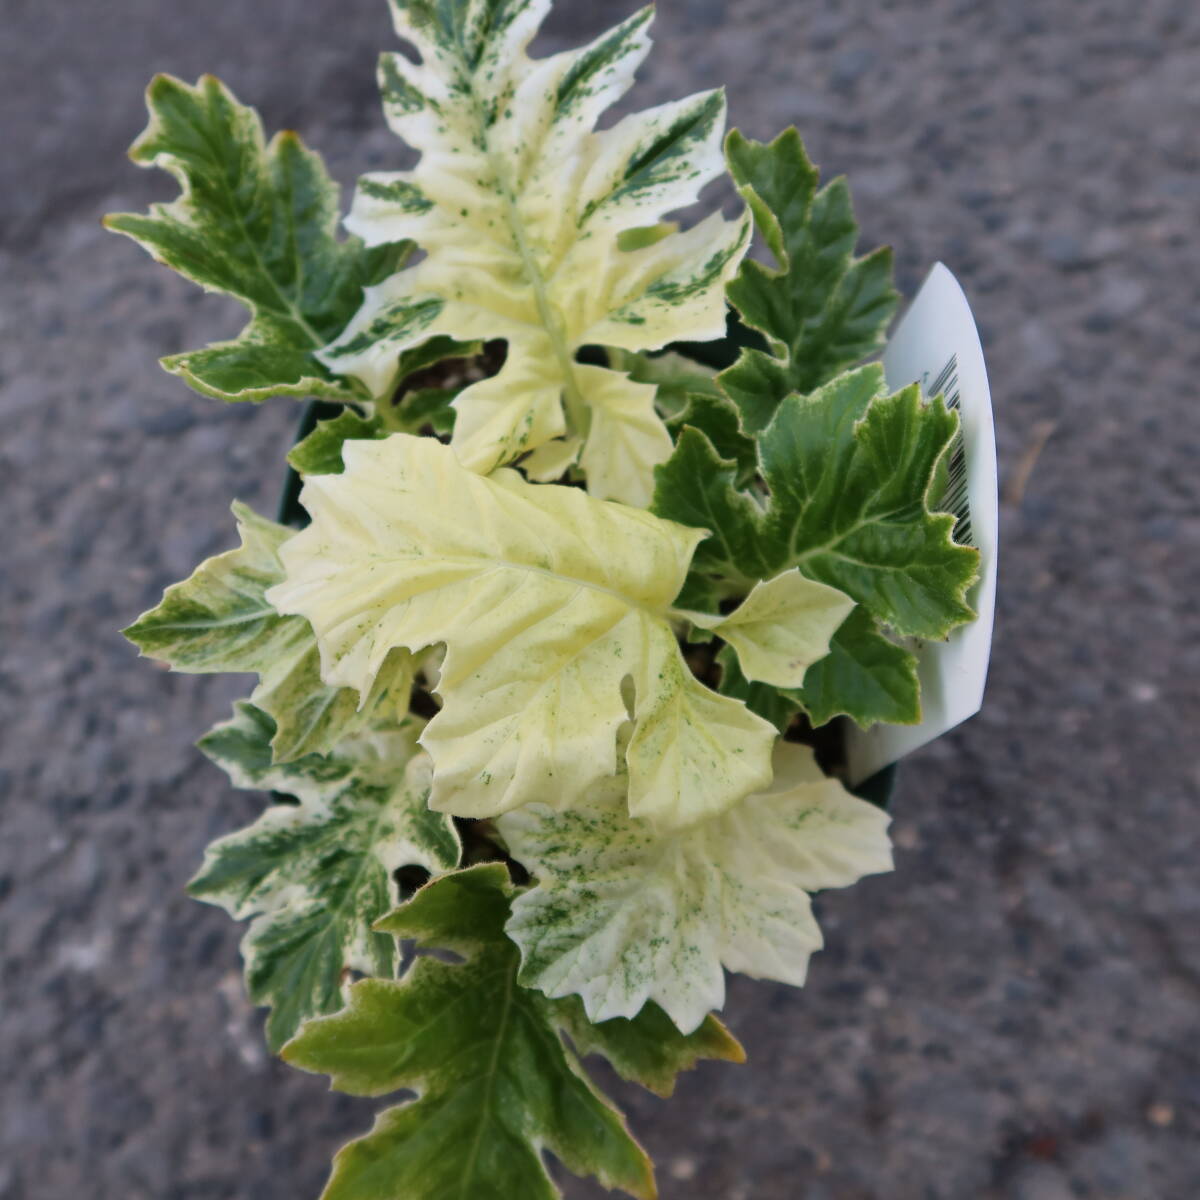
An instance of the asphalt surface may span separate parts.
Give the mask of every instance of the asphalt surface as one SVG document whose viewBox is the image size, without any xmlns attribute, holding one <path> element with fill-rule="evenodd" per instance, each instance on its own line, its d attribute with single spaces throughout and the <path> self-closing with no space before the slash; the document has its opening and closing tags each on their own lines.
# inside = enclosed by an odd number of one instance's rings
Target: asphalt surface
<svg viewBox="0 0 1200 1200">
<path fill-rule="evenodd" d="M 898 870 L 820 901 L 827 942 L 804 991 L 734 980 L 726 1014 L 751 1055 L 748 1067 L 707 1066 L 684 1078 L 672 1102 L 614 1088 L 659 1165 L 663 1200 L 1187 1200 L 1200 1194 L 1200 895 L 1198 883 L 1198 432 L 1195 395 L 1200 371 L 1200 8 L 1192 2 L 1034 2 L 663 0 L 654 55 L 634 96 L 640 106 L 724 81 L 734 123 L 762 138 L 795 120 L 824 170 L 850 174 L 867 244 L 893 242 L 906 294 L 939 258 L 960 276 L 978 315 L 995 394 L 1003 489 L 1003 558 L 994 664 L 984 713 L 905 763 L 895 803 Z M 99 214 L 171 194 L 170 183 L 127 165 L 121 151 L 142 126 L 141 87 L 154 70 L 219 73 L 275 127 L 298 126 L 343 179 L 396 160 L 373 97 L 372 61 L 392 40 L 378 0 L 60 2 L 3 0 L 0 88 L 6 151 L 0 158 L 0 402 L 4 555 L 0 583 L 0 960 L 0 1196 L 7 1200 L 268 1200 L 316 1197 L 338 1142 L 369 1127 L 377 1103 L 327 1095 L 325 1083 L 269 1060 L 240 986 L 236 926 L 181 894 L 206 842 L 258 811 L 190 746 L 244 689 L 241 680 L 172 676 L 138 660 L 116 632 L 205 556 L 232 544 L 231 498 L 272 509 L 295 407 L 223 408 L 158 371 L 156 357 L 234 331 L 242 318 L 98 227 Z M 563 4 L 542 44 L 557 49 L 631 11 L 629 3 Z M 568 1184 L 571 1200 L 600 1195 L 590 1184 Z"/>
</svg>

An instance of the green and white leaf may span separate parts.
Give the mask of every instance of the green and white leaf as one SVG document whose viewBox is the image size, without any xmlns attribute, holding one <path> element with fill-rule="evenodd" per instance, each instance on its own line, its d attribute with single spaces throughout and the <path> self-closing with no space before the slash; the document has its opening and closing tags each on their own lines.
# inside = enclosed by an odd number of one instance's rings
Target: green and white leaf
<svg viewBox="0 0 1200 1200">
<path fill-rule="evenodd" d="M 711 585 L 734 594 L 790 568 L 847 594 L 864 612 L 835 634 L 832 652 L 818 662 L 795 697 L 817 722 L 845 712 L 864 726 L 877 721 L 916 721 L 920 711 L 913 655 L 883 637 L 881 626 L 900 635 L 937 640 L 974 616 L 965 596 L 977 570 L 978 552 L 952 542 L 953 516 L 929 511 L 931 483 L 957 432 L 957 416 L 939 400 L 924 403 L 915 385 L 890 396 L 884 394 L 882 369 L 874 365 L 846 372 L 808 397 L 788 395 L 758 437 L 758 471 L 770 494 L 738 488 L 736 463 L 721 459 L 703 433 L 684 429 L 671 460 L 658 470 L 654 511 L 664 517 L 711 531 L 695 552 L 694 570 Z"/>
<path fill-rule="evenodd" d="M 307 1023 L 282 1053 L 287 1061 L 303 1069 L 330 1075 L 335 1090 L 376 1097 L 409 1088 L 418 1099 L 382 1111 L 371 1133 L 340 1150 L 322 1200 L 442 1200 L 451 1196 L 485 1200 L 551 1200 L 559 1196 L 541 1157 L 548 1150 L 575 1174 L 594 1176 L 605 1187 L 648 1200 L 655 1195 L 652 1165 L 616 1110 L 601 1096 L 561 1037 L 561 1008 L 517 984 L 518 951 L 504 933 L 511 895 L 505 867 L 487 863 L 434 880 L 377 927 L 400 938 L 414 938 L 422 948 L 450 950 L 464 959 L 457 965 L 420 955 L 401 981 L 366 979 L 352 985 L 345 1011 Z M 630 1052 L 639 1072 L 653 1048 L 642 1041 L 642 1048 Z M 616 1036 L 627 1044 L 628 1030 Z"/>
<path fill-rule="evenodd" d="M 620 778 L 595 789 L 591 807 L 561 813 L 537 804 L 503 816 L 496 823 L 511 853 L 535 876 L 537 886 L 517 897 L 506 929 L 522 950 L 521 982 L 554 997 L 579 994 L 593 1022 L 637 1013 L 648 1000 L 659 1004 L 685 1034 L 699 1026 L 706 1013 L 724 1005 L 724 969 L 798 985 L 805 981 L 809 956 L 823 945 L 808 892 L 847 886 L 865 875 L 892 869 L 886 813 L 849 794 L 837 780 L 824 776 L 808 748 L 781 741 L 776 751 L 775 784 L 722 814 L 679 833 L 663 834 L 625 812 Z"/>
<path fill-rule="evenodd" d="M 420 52 L 421 64 L 395 53 L 381 59 L 380 82 L 388 124 L 422 156 L 415 169 L 363 177 L 346 226 L 372 245 L 411 238 L 428 258 L 368 291 L 362 310 L 321 358 L 331 370 L 356 376 L 374 395 L 383 395 L 393 377 L 396 354 L 434 332 L 462 339 L 505 338 L 509 353 L 500 374 L 470 386 L 457 398 L 453 445 L 466 466 L 483 473 L 556 439 L 582 439 L 582 462 L 594 494 L 644 506 L 652 491 L 652 467 L 670 454 L 670 438 L 652 404 L 653 392 L 617 371 L 577 363 L 577 351 L 588 344 L 647 351 L 675 341 L 720 338 L 725 328 L 724 285 L 736 269 L 749 240 L 749 218 L 726 222 L 717 213 L 682 233 L 658 222 L 665 213 L 687 206 L 724 169 L 720 147 L 725 111 L 723 94 L 711 91 L 628 116 L 605 131 L 593 129 L 599 116 L 627 90 L 648 48 L 649 7 L 581 49 L 533 61 L 525 51 L 549 8 L 549 0 L 392 0 L 397 32 Z"/>
<path fill-rule="evenodd" d="M 882 347 L 885 331 L 899 299 L 891 284 L 892 264 L 890 248 L 880 248 L 861 258 L 853 257 L 858 232 L 845 179 L 839 177 L 818 191 L 819 171 L 809 160 L 797 131 L 792 127 L 768 144 L 755 142 L 732 130 L 726 141 L 727 162 L 739 191 L 750 207 L 756 227 L 776 261 L 776 268 L 746 259 L 727 293 L 745 324 L 765 335 L 769 352 L 746 348 L 738 361 L 719 376 L 720 385 L 741 411 L 744 429 L 753 435 L 766 426 L 785 395 L 814 391 Z"/>
<path fill-rule="evenodd" d="M 361 704 L 359 692 L 322 683 L 318 648 L 311 627 L 302 617 L 280 615 L 265 597 L 267 589 L 285 578 L 278 550 L 296 531 L 264 519 L 239 502 L 233 505 L 242 545 L 238 548 L 205 561 L 188 580 L 168 587 L 159 605 L 143 615 L 123 633 L 146 655 L 167 663 L 175 670 L 189 673 L 254 672 L 260 679 L 249 700 L 271 717 L 277 727 L 272 744 L 276 761 L 289 761 L 309 754 L 329 752 L 345 736 L 377 722 L 399 719 L 407 710 L 412 679 L 411 659 L 398 650 L 381 666 Z"/>
<path fill-rule="evenodd" d="M 392 873 L 412 865 L 436 874 L 456 867 L 460 847 L 452 820 L 427 808 L 431 764 L 415 743 L 420 724 L 411 718 L 396 727 L 346 737 L 330 755 L 312 755 L 283 765 L 272 763 L 270 745 L 273 729 L 271 718 L 250 704 L 238 704 L 232 720 L 213 729 L 198 743 L 207 756 L 227 772 L 235 786 L 277 791 L 295 797 L 297 804 L 273 804 L 253 825 L 210 844 L 202 868 L 189 885 L 190 895 L 225 908 L 235 920 L 254 918 L 242 943 L 248 992 L 256 1003 L 271 1006 L 266 1035 L 272 1050 L 278 1050 L 309 1017 L 336 1011 L 345 1001 L 345 982 L 351 972 L 391 978 L 397 961 L 394 940 L 371 929 L 399 900 Z"/>
<path fill-rule="evenodd" d="M 337 241 L 338 191 L 319 157 L 288 130 L 265 142 L 260 118 L 213 76 L 203 76 L 195 87 L 161 74 L 147 88 L 150 122 L 129 152 L 135 164 L 167 170 L 183 189 L 176 201 L 153 204 L 147 214 L 115 213 L 105 219 L 106 226 L 139 242 L 157 260 L 211 291 L 228 294 L 246 305 L 253 318 L 237 339 L 162 359 L 163 366 L 201 393 L 229 401 L 260 401 L 272 395 L 319 396 L 340 400 L 367 399 L 367 391 L 345 374 L 330 369 L 313 354 L 342 330 L 361 304 L 364 287 L 378 283 L 400 267 L 412 244 L 381 244 L 368 250 L 358 238 Z"/>
<path fill-rule="evenodd" d="M 433 807 L 465 817 L 488 817 L 534 800 L 571 806 L 599 779 L 617 772 L 616 732 L 633 718 L 628 754 L 630 811 L 676 827 L 721 810 L 770 782 L 773 729 L 739 703 L 706 688 L 691 674 L 680 653 L 672 621 L 702 619 L 735 637 L 747 673 L 803 679 L 795 645 L 827 642 L 845 614 L 845 598 L 801 581 L 771 584 L 770 597 L 788 593 L 771 621 L 753 608 L 754 621 L 679 612 L 671 607 L 702 533 L 623 505 L 600 501 L 577 488 L 529 484 L 511 470 L 482 478 L 463 467 L 451 449 L 430 439 L 397 434 L 383 441 L 347 441 L 343 474 L 310 477 L 301 496 L 312 523 L 281 547 L 287 578 L 266 594 L 271 605 L 310 620 L 321 648 L 325 682 L 369 692 L 389 654 L 446 644 L 437 689 L 444 705 L 420 739 L 435 761 Z M 818 594 L 825 607 L 802 604 L 804 589 Z"/>
</svg>

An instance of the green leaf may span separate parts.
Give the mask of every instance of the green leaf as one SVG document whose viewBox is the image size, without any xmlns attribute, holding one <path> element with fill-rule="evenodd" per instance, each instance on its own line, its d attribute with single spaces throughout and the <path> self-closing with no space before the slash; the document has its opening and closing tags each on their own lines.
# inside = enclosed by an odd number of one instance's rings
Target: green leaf
<svg viewBox="0 0 1200 1200">
<path fill-rule="evenodd" d="M 756 463 L 756 447 L 754 441 L 742 432 L 738 411 L 731 401 L 719 394 L 690 392 L 675 415 L 667 420 L 667 428 L 677 440 L 688 427 L 704 434 L 721 458 L 732 460 L 737 468 L 737 481 L 744 482 L 753 476 Z"/>
<path fill-rule="evenodd" d="M 394 243 L 367 250 L 358 238 L 337 241 L 338 191 L 319 158 L 290 131 L 279 133 L 267 145 L 257 113 L 241 104 L 219 80 L 205 75 L 194 88 L 168 75 L 158 75 L 146 91 L 151 122 L 129 151 L 135 164 L 167 170 L 182 186 L 178 200 L 152 205 L 147 214 L 119 213 L 105 217 L 106 226 L 139 242 L 158 260 L 210 291 L 229 294 L 248 307 L 253 317 L 238 339 L 163 359 L 163 366 L 201 393 L 229 401 L 261 401 L 273 395 L 318 396 L 339 400 L 364 399 L 367 394 L 347 376 L 330 371 L 313 353 L 339 334 L 361 303 L 364 289 L 396 271 L 412 246 Z"/>
<path fill-rule="evenodd" d="M 429 761 L 415 746 L 419 724 L 410 718 L 400 727 L 347 737 L 328 755 L 312 755 L 284 765 L 272 764 L 270 746 L 275 723 L 251 704 L 237 704 L 234 719 L 213 729 L 198 743 L 206 755 L 227 772 L 235 786 L 276 791 L 295 797 L 297 804 L 273 804 L 252 826 L 212 842 L 188 891 L 196 898 L 224 907 L 236 920 L 254 918 L 242 943 L 248 992 L 255 1003 L 272 1006 L 265 1031 L 272 1051 L 277 1051 L 307 1018 L 341 1008 L 350 971 L 390 978 L 396 965 L 395 942 L 371 928 L 399 900 L 393 872 L 414 865 L 435 874 L 453 869 L 459 858 L 459 842 L 451 819 L 428 810 Z"/>
<path fill-rule="evenodd" d="M 693 573 L 730 582 L 747 592 L 756 580 L 766 578 L 770 573 L 767 548 L 761 546 L 764 505 L 756 493 L 738 488 L 736 461 L 723 458 L 705 434 L 694 427 L 682 429 L 671 459 L 656 470 L 656 487 L 651 512 L 689 526 L 707 530 L 709 535 L 698 544 L 693 559 Z"/>
<path fill-rule="evenodd" d="M 450 950 L 464 959 L 457 965 L 421 955 L 400 982 L 369 979 L 353 984 L 345 1011 L 307 1023 L 282 1052 L 287 1061 L 303 1069 L 330 1075 L 335 1090 L 375 1097 L 410 1088 L 419 1098 L 382 1112 L 372 1132 L 339 1151 L 323 1200 L 442 1200 L 453 1195 L 482 1200 L 552 1200 L 560 1194 L 546 1172 L 541 1152 L 551 1151 L 569 1170 L 647 1200 L 655 1195 L 651 1162 L 630 1135 L 620 1114 L 599 1094 L 560 1035 L 564 1024 L 578 1037 L 578 1018 L 564 1019 L 565 1008 L 517 984 L 518 948 L 503 934 L 512 896 L 502 864 L 484 864 L 434 880 L 377 926 L 399 938 L 414 938 L 422 948 Z M 708 1052 L 713 1030 L 686 1044 L 671 1038 L 660 1053 L 639 1028 L 584 1035 L 584 1052 L 616 1044 L 627 1073 L 666 1084 L 674 1061 Z"/>
<path fill-rule="evenodd" d="M 241 547 L 205 561 L 188 580 L 168 587 L 160 603 L 123 632 L 144 654 L 167 663 L 175 670 L 189 673 L 254 672 L 260 681 L 249 699 L 275 721 L 274 753 L 276 761 L 288 761 L 313 753 L 327 753 L 342 737 L 379 719 L 398 718 L 407 710 L 413 670 L 408 654 L 398 650 L 383 664 L 361 706 L 357 691 L 322 683 L 319 651 L 309 623 L 300 617 L 280 615 L 265 598 L 266 589 L 285 578 L 278 550 L 295 531 L 264 519 L 239 502 L 232 506 L 242 541 Z"/>
<path fill-rule="evenodd" d="M 397 379 L 402 386 L 414 376 L 448 360 L 468 360 L 479 354 L 483 348 L 483 343 L 478 340 L 463 342 L 444 336 L 433 336 L 406 349 L 399 356 L 397 362 Z"/>
<path fill-rule="evenodd" d="M 343 469 L 342 450 L 344 441 L 358 439 L 378 439 L 388 436 L 389 430 L 379 416 L 363 417 L 348 409 L 331 420 L 320 421 L 309 435 L 292 447 L 287 457 L 288 463 L 301 475 L 339 474 Z"/>
<path fill-rule="evenodd" d="M 457 398 L 453 444 L 464 464 L 483 473 L 561 438 L 568 447 L 534 460 L 538 470 L 579 457 L 592 493 L 642 507 L 650 500 L 653 467 L 670 453 L 670 437 L 655 410 L 653 389 L 617 371 L 576 361 L 581 347 L 599 345 L 636 351 L 723 336 L 725 325 L 724 287 L 749 243 L 749 219 L 726 221 L 717 213 L 684 232 L 661 224 L 661 216 L 694 203 L 704 185 L 721 174 L 725 97 L 716 90 L 627 116 L 608 129 L 594 130 L 599 115 L 624 94 L 650 45 L 646 31 L 653 12 L 647 7 L 580 50 L 532 60 L 525 51 L 550 6 L 547 0 L 523 0 L 481 5 L 467 0 L 398 0 L 392 5 L 398 31 L 419 53 L 420 63 L 395 53 L 381 59 L 380 85 L 390 128 L 423 156 L 413 170 L 366 175 L 361 182 L 346 226 L 372 244 L 410 238 L 427 252 L 426 259 L 368 292 L 363 309 L 321 358 L 331 369 L 353 375 L 376 395 L 384 394 L 397 354 L 432 331 L 466 340 L 504 338 L 509 348 L 500 373 L 471 385 Z"/>
<path fill-rule="evenodd" d="M 965 595 L 976 574 L 979 552 L 952 542 L 953 516 L 928 510 L 928 493 L 936 467 L 951 446 L 958 429 L 958 416 L 939 399 L 923 403 L 917 384 L 884 396 L 882 368 L 871 366 L 846 373 L 809 397 L 789 396 L 759 440 L 761 471 L 772 498 L 762 522 L 761 553 L 778 569 L 799 565 L 805 574 L 846 592 L 898 634 L 938 640 L 974 616 Z"/>
<path fill-rule="evenodd" d="M 978 552 L 952 542 L 953 516 L 929 512 L 931 482 L 957 431 L 957 416 L 939 400 L 923 403 L 915 385 L 890 396 L 882 395 L 882 369 L 871 366 L 847 372 L 810 396 L 787 396 L 758 438 L 760 472 L 770 494 L 738 489 L 735 463 L 721 458 L 703 434 L 685 429 L 670 461 L 658 469 L 654 511 L 664 517 L 711 531 L 694 555 L 694 570 L 728 592 L 747 591 L 749 583 L 793 568 L 850 596 L 866 611 L 835 634 L 830 654 L 815 664 L 800 689 L 785 698 L 802 703 L 816 724 L 844 712 L 864 726 L 880 720 L 910 723 L 920 718 L 914 656 L 882 636 L 881 625 L 902 636 L 938 639 L 974 616 L 965 596 L 977 570 Z M 784 708 L 735 685 L 724 686 L 770 720 L 783 720 Z"/>
<path fill-rule="evenodd" d="M 659 1004 L 683 1033 L 699 1028 L 707 1012 L 724 1004 L 724 969 L 798 985 L 804 983 L 809 956 L 823 945 L 807 893 L 851 884 L 865 875 L 892 869 L 887 816 L 878 808 L 850 795 L 837 780 L 824 776 L 808 748 L 781 741 L 777 747 L 774 784 L 721 815 L 665 835 L 626 813 L 620 778 L 596 788 L 589 807 L 562 813 L 537 804 L 501 816 L 496 825 L 512 855 L 534 875 L 537 886 L 517 897 L 506 929 L 522 950 L 521 982 L 554 997 L 579 994 L 592 1021 L 637 1014 L 648 1000 Z"/>
<path fill-rule="evenodd" d="M 429 387 L 415 390 L 407 394 L 386 416 L 388 427 L 394 431 L 422 434 L 428 426 L 437 435 L 451 434 L 454 427 L 456 414 L 453 404 L 462 389 Z"/>
<path fill-rule="evenodd" d="M 568 996 L 555 1003 L 553 1012 L 579 1055 L 597 1054 L 605 1057 L 622 1078 L 635 1082 L 664 1098 L 672 1096 L 678 1074 L 693 1067 L 702 1059 L 724 1060 L 740 1064 L 745 1062 L 745 1050 L 719 1019 L 710 1013 L 695 1031 L 685 1035 L 658 1005 L 648 1002 L 634 1018 L 614 1018 L 598 1023 L 590 1022 L 580 997 Z"/>
<path fill-rule="evenodd" d="M 726 293 L 746 324 L 766 336 L 771 353 L 750 349 L 719 377 L 720 386 L 741 410 L 745 431 L 755 433 L 765 427 L 786 394 L 811 392 L 830 381 L 836 374 L 878 350 L 899 298 L 891 286 L 891 251 L 883 247 L 862 258 L 853 258 L 857 229 L 845 180 L 840 178 L 817 191 L 818 171 L 808 159 L 797 131 L 792 127 L 768 144 L 755 142 L 732 130 L 726 141 L 726 154 L 732 176 L 777 264 L 775 269 L 747 259 Z"/>
<path fill-rule="evenodd" d="M 399 433 L 383 441 L 347 441 L 343 474 L 309 477 L 301 498 L 313 521 L 280 550 L 288 578 L 267 592 L 272 605 L 310 620 L 321 648 L 325 682 L 369 691 L 388 653 L 446 644 L 437 690 L 444 704 L 421 738 L 436 763 L 432 806 L 465 817 L 488 817 L 550 794 L 569 806 L 598 779 L 617 770 L 617 730 L 633 719 L 628 753 L 631 811 L 676 826 L 722 809 L 769 782 L 772 729 L 741 705 L 708 689 L 692 675 L 681 655 L 673 623 L 683 618 L 735 636 L 748 670 L 798 683 L 804 674 L 800 649 L 827 640 L 845 613 L 845 597 L 786 575 L 764 586 L 745 612 L 719 617 L 671 608 L 701 533 L 625 505 L 599 501 L 577 488 L 529 484 L 511 470 L 482 477 L 463 467 L 449 446 Z"/>
<path fill-rule="evenodd" d="M 786 733 L 796 715 L 805 708 L 801 695 L 801 689 L 780 688 L 769 684 L 748 681 L 742 673 L 732 647 L 723 646 L 715 658 L 722 671 L 718 689 L 721 693 L 742 700 L 749 709 L 771 723 L 782 734 Z M 810 677 L 816 669 L 815 664 L 809 673 Z M 854 613 L 861 613 L 862 609 L 856 609 Z M 814 718 L 812 724 L 819 724 Z"/>
<path fill-rule="evenodd" d="M 626 373 L 636 382 L 651 384 L 656 387 L 656 406 L 670 421 L 687 403 L 690 395 L 699 394 L 721 397 L 713 370 L 674 351 L 655 354 L 644 354 L 610 347 L 607 354 L 612 369 Z"/>
<path fill-rule="evenodd" d="M 833 636 L 829 654 L 813 665 L 797 693 L 814 726 L 820 726 L 839 715 L 848 715 L 864 728 L 879 722 L 895 724 L 918 724 L 921 719 L 920 685 L 915 654 L 880 634 L 877 622 L 861 607 L 855 610 Z M 770 685 L 754 684 L 756 688 Z"/>
</svg>

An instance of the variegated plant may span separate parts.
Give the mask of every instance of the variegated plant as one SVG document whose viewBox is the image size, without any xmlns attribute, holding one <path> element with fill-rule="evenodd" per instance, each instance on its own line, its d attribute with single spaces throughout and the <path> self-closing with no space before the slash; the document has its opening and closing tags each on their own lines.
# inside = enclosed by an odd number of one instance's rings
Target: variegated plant
<svg viewBox="0 0 1200 1200">
<path fill-rule="evenodd" d="M 863 725 L 920 719 L 917 661 L 903 637 L 939 638 L 967 619 L 976 552 L 952 541 L 952 517 L 938 511 L 939 468 L 956 434 L 956 415 L 910 388 L 890 396 L 872 364 L 895 304 L 886 249 L 855 259 L 856 231 L 843 181 L 822 188 L 794 130 L 765 145 L 724 133 L 724 96 L 709 91 L 595 128 L 648 51 L 649 8 L 582 49 L 535 60 L 526 53 L 550 0 L 391 0 L 398 33 L 420 57 L 385 54 L 378 72 L 388 124 L 420 157 L 415 169 L 364 176 L 339 239 L 336 186 L 294 134 L 265 141 L 258 117 L 209 76 L 194 87 L 160 76 L 147 93 L 152 120 L 131 154 L 177 176 L 177 200 L 107 221 L 200 285 L 242 299 L 253 317 L 239 338 L 163 360 L 197 391 L 230 401 L 294 395 L 344 404 L 290 451 L 305 519 L 280 525 L 235 505 L 242 545 L 203 564 L 126 632 L 142 651 L 180 670 L 256 673 L 252 694 L 199 744 L 237 785 L 276 793 L 258 821 L 212 844 L 190 890 L 250 923 L 243 944 L 249 994 L 266 1007 L 271 1048 L 353 1093 L 419 1092 L 337 1156 L 327 1200 L 554 1197 L 541 1152 L 636 1197 L 655 1195 L 651 1163 L 583 1071 L 578 1055 L 602 1052 L 620 1074 L 664 1094 L 699 1057 L 741 1060 L 741 1048 L 719 1022 L 726 969 L 800 985 L 821 938 L 808 896 L 891 867 L 886 814 L 850 793 L 811 748 L 814 729 L 843 714 Z M 681 229 L 669 219 L 725 170 L 746 208 Z M 667 346 L 724 338 L 729 302 L 741 317 L 741 355 L 718 374 Z M 396 938 L 456 952 L 458 963 L 422 957 L 403 970 Z M 744 258 L 754 227 L 774 262 Z"/>
</svg>

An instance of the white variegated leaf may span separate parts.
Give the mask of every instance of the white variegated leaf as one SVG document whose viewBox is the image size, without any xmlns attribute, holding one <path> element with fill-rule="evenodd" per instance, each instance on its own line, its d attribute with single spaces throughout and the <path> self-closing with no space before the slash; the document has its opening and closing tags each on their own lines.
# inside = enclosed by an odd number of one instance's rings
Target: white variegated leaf
<svg viewBox="0 0 1200 1200">
<path fill-rule="evenodd" d="M 537 886 L 517 897 L 507 929 L 522 951 L 521 981 L 553 997 L 580 994 L 591 1021 L 634 1016 L 648 1000 L 658 1003 L 686 1034 L 724 1003 L 724 969 L 798 985 L 804 983 L 809 956 L 823 945 L 811 908 L 809 892 L 850 885 L 865 875 L 892 869 L 886 813 L 848 793 L 838 781 L 824 776 L 808 748 L 784 742 L 776 750 L 774 784 L 723 813 L 678 832 L 663 832 L 627 814 L 621 777 L 597 786 L 587 807 L 565 812 L 536 804 L 499 817 L 497 827 L 513 856 L 534 875 Z"/>
<path fill-rule="evenodd" d="M 532 801 L 575 804 L 597 780 L 617 773 L 616 733 L 631 719 L 629 808 L 634 813 L 676 827 L 722 810 L 770 782 L 773 727 L 740 704 L 701 685 L 683 661 L 672 625 L 686 615 L 671 608 L 702 533 L 569 487 L 530 484 L 510 470 L 486 478 L 466 470 L 447 446 L 398 433 L 385 440 L 346 442 L 343 474 L 310 477 L 301 496 L 313 522 L 280 549 L 287 577 L 267 594 L 279 611 L 305 616 L 317 635 L 326 683 L 369 691 L 380 667 L 399 646 L 415 653 L 441 642 L 448 648 L 436 686 L 444 705 L 421 736 L 435 763 L 433 807 L 467 817 L 491 816 Z M 790 631 L 770 634 L 764 621 L 748 624 L 764 662 L 778 645 L 787 656 L 814 621 L 827 642 L 831 616 L 798 609 L 779 612 Z"/>
<path fill-rule="evenodd" d="M 146 655 L 168 663 L 174 670 L 187 673 L 254 672 L 260 679 L 249 700 L 275 721 L 273 750 L 277 762 L 330 751 L 341 738 L 380 719 L 398 719 L 407 709 L 412 680 L 412 666 L 408 654 L 398 650 L 378 673 L 368 694 L 325 685 L 321 680 L 319 656 L 312 630 L 302 618 L 278 614 L 265 597 L 266 589 L 285 577 L 278 549 L 295 531 L 259 516 L 242 503 L 233 506 L 242 545 L 206 561 L 186 580 L 167 589 L 160 603 L 123 632 Z"/>
<path fill-rule="evenodd" d="M 412 238 L 428 257 L 366 292 L 366 303 L 345 331 L 321 356 L 330 369 L 357 377 L 377 395 L 391 387 L 398 352 L 436 332 L 464 340 L 506 338 L 509 351 L 500 375 L 468 387 L 458 398 L 453 444 L 464 464 L 482 473 L 560 437 L 585 439 L 582 464 L 594 494 L 645 507 L 653 491 L 652 467 L 669 456 L 671 442 L 643 387 L 614 372 L 577 363 L 577 350 L 597 343 L 639 351 L 724 335 L 724 283 L 735 273 L 748 242 L 749 222 L 712 216 L 682 234 L 658 223 L 663 214 L 695 202 L 703 186 L 722 172 L 723 95 L 715 90 L 628 116 L 606 131 L 593 130 L 598 116 L 626 91 L 649 48 L 647 8 L 582 49 L 533 61 L 525 50 L 549 7 L 547 0 L 392 0 L 397 31 L 421 53 L 419 65 L 396 53 L 382 58 L 380 83 L 389 125 L 422 156 L 414 170 L 364 176 L 346 226 L 372 245 Z"/>
<path fill-rule="evenodd" d="M 224 908 L 237 920 L 254 918 L 242 943 L 248 989 L 255 1002 L 272 1006 L 266 1031 L 273 1050 L 280 1048 L 306 1018 L 339 1009 L 349 972 L 388 977 L 394 972 L 395 948 L 392 939 L 372 931 L 372 925 L 400 900 L 392 874 L 401 867 L 418 866 L 434 874 L 454 868 L 460 851 L 452 820 L 427 808 L 431 763 L 415 744 L 421 723 L 411 718 L 396 727 L 348 736 L 329 755 L 313 755 L 285 764 L 271 763 L 272 720 L 251 704 L 239 704 L 232 720 L 216 727 L 200 741 L 200 748 L 241 787 L 276 791 L 295 797 L 296 804 L 273 804 L 253 825 L 211 843 L 200 871 L 188 886 L 191 895 Z"/>
</svg>

